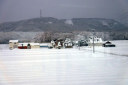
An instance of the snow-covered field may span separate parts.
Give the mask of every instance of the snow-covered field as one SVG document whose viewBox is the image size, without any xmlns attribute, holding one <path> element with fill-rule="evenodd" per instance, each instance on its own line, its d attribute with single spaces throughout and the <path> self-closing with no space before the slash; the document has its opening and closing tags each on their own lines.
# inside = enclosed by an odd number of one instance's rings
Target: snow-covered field
<svg viewBox="0 0 128 85">
<path fill-rule="evenodd" d="M 128 58 L 128 41 L 124 40 L 120 41 L 113 41 L 111 42 L 117 46 L 115 47 L 107 47 L 95 46 L 95 51 L 101 53 L 110 54 L 114 55 L 127 56 Z M 92 51 L 93 48 L 91 47 L 81 47 L 81 49 L 85 50 Z"/>
<path fill-rule="evenodd" d="M 114 48 L 111 48 L 95 47 L 96 52 L 93 55 L 92 50 L 92 48 L 86 47 L 84 47 L 80 48 L 80 50 L 76 47 L 72 49 L 49 49 L 45 48 L 39 49 L 28 49 L 22 50 L 24 49 L 18 49 L 10 50 L 8 49 L 8 45 L 0 45 L 0 85 L 128 85 L 128 52 L 127 54 L 128 46 L 128 41 L 114 41 L 112 42 L 118 46 Z"/>
</svg>

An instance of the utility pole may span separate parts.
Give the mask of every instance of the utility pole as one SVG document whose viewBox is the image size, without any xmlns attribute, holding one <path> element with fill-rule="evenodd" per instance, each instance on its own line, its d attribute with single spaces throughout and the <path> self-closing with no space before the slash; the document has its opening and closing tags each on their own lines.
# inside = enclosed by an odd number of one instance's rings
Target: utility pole
<svg viewBox="0 0 128 85">
<path fill-rule="evenodd" d="M 94 31 L 96 30 L 92 29 L 93 33 L 93 53 L 95 53 L 95 48 L 94 37 Z"/>
</svg>

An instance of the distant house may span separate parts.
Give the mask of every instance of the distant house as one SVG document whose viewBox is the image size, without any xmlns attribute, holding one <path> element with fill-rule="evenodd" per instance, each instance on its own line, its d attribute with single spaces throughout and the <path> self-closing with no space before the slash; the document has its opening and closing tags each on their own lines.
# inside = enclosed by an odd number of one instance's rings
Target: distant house
<svg viewBox="0 0 128 85">
<path fill-rule="evenodd" d="M 63 47 L 64 40 L 62 39 L 54 39 L 56 40 L 52 40 L 51 43 L 52 47 L 57 48 L 59 49 Z"/>
<path fill-rule="evenodd" d="M 102 38 L 95 36 L 94 37 L 94 44 L 97 46 L 102 46 L 103 42 Z M 87 37 L 89 38 L 86 40 L 89 46 L 92 46 L 93 44 L 93 36 L 89 36 L 91 37 Z"/>
<path fill-rule="evenodd" d="M 18 43 L 19 45 L 18 40 L 9 40 L 9 49 L 19 48 L 18 47 Z"/>
<path fill-rule="evenodd" d="M 73 46 L 73 41 L 72 43 L 71 39 L 67 38 L 66 39 L 64 43 L 64 47 L 67 48 L 72 48 Z"/>
</svg>

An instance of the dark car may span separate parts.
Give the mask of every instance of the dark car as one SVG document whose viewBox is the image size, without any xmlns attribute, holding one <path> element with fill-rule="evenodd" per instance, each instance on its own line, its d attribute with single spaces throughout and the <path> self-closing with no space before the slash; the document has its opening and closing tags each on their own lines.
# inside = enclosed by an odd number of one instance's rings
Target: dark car
<svg viewBox="0 0 128 85">
<path fill-rule="evenodd" d="M 116 47 L 116 45 L 111 43 L 112 42 L 108 41 L 101 46 L 106 47 Z"/>
<path fill-rule="evenodd" d="M 87 42 L 85 40 L 82 40 L 78 41 L 78 46 L 88 46 Z"/>
</svg>

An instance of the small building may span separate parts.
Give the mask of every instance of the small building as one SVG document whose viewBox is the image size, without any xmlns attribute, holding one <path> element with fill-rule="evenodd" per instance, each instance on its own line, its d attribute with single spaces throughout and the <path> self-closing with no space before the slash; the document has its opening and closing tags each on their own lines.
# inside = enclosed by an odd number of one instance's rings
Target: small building
<svg viewBox="0 0 128 85">
<path fill-rule="evenodd" d="M 52 41 L 51 42 L 53 48 L 59 48 L 57 49 L 63 48 L 64 40 L 62 39 L 54 39 L 56 40 Z"/>
<path fill-rule="evenodd" d="M 71 39 L 67 38 L 66 39 L 64 43 L 64 47 L 67 48 L 72 48 L 73 46 L 73 41 L 72 43 Z"/>
<path fill-rule="evenodd" d="M 103 42 L 102 38 L 95 36 L 94 37 L 94 42 L 95 46 L 102 46 Z M 93 44 L 93 36 L 89 36 L 91 37 L 87 37 L 89 38 L 86 40 L 89 46 L 92 46 Z"/>
<path fill-rule="evenodd" d="M 38 43 L 30 43 L 31 47 L 31 49 L 36 48 L 40 48 L 40 44 Z"/>
<path fill-rule="evenodd" d="M 54 49 L 56 45 L 55 43 L 55 40 L 53 40 L 51 41 L 51 45 Z"/>
<path fill-rule="evenodd" d="M 46 43 L 41 43 L 40 46 L 40 48 L 48 48 L 48 44 Z"/>
<path fill-rule="evenodd" d="M 9 49 L 19 48 L 18 47 L 18 43 L 19 45 L 18 40 L 9 40 Z"/>
</svg>

